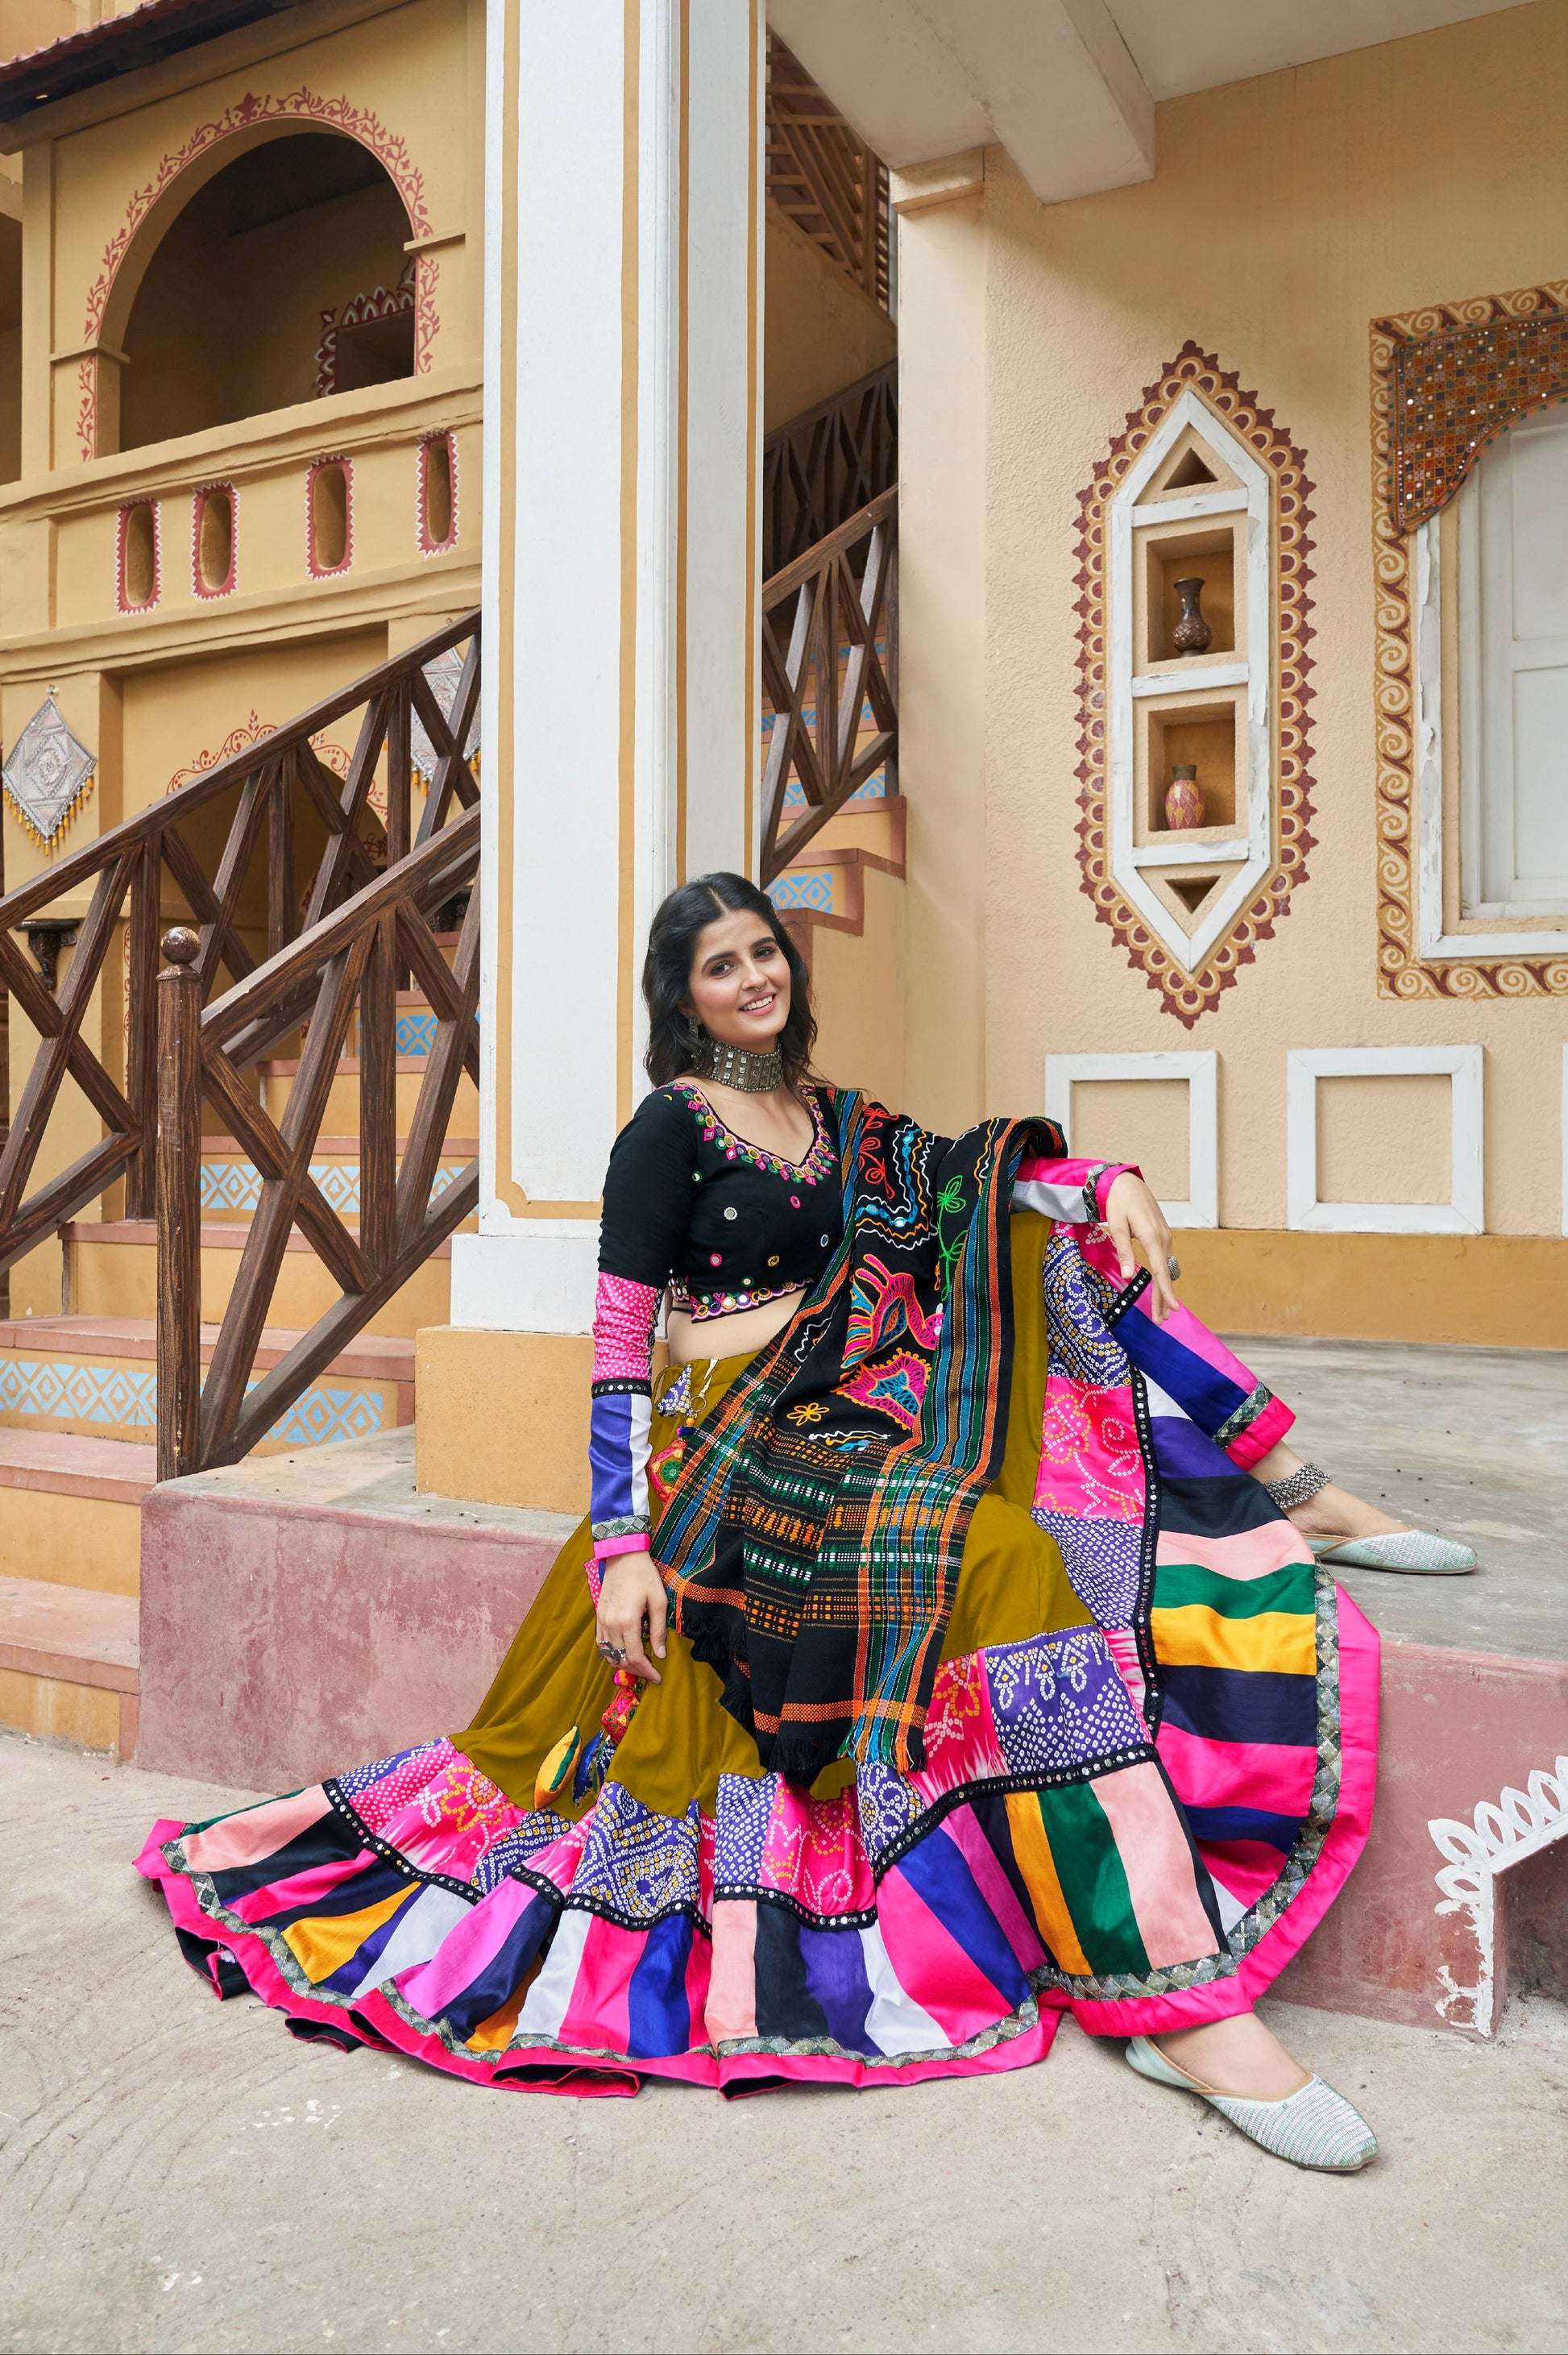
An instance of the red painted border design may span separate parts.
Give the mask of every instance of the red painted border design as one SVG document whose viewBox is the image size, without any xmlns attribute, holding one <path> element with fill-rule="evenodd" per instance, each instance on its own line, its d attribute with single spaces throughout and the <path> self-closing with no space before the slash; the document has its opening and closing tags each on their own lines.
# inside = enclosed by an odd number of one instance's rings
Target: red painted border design
<svg viewBox="0 0 1568 2355">
<path fill-rule="evenodd" d="M 305 482 L 305 544 L 307 570 L 313 579 L 338 578 L 351 569 L 354 559 L 354 461 L 345 454 L 329 454 L 317 459 L 308 468 Z M 327 467 L 341 467 L 345 478 L 345 541 L 343 561 L 334 567 L 320 567 L 315 560 L 313 514 L 313 493 L 315 477 Z"/>
<path fill-rule="evenodd" d="M 237 487 L 229 481 L 201 485 L 193 493 L 191 553 L 193 594 L 206 602 L 219 600 L 233 592 L 238 576 L 238 509 L 239 504 Z M 200 531 L 206 506 L 210 496 L 217 492 L 226 493 L 230 502 L 231 535 L 229 570 L 226 579 L 218 587 L 208 587 L 203 581 L 200 563 Z"/>
<path fill-rule="evenodd" d="M 392 288 L 377 285 L 373 291 L 357 294 L 337 309 L 324 309 L 319 314 L 323 333 L 316 353 L 316 372 L 313 387 L 316 397 L 329 397 L 337 391 L 338 337 L 343 329 L 371 322 L 416 313 L 415 374 L 418 373 L 416 265 L 411 259 L 401 280 Z"/>
<path fill-rule="evenodd" d="M 217 748 L 201 750 L 192 762 L 175 772 L 165 786 L 165 794 L 174 794 L 192 779 L 200 776 L 244 748 L 261 741 L 277 732 L 277 723 L 263 722 L 253 708 L 247 721 L 235 727 Z M 352 764 L 351 754 L 323 733 L 310 739 L 313 750 L 334 773 L 345 780 Z"/>
<path fill-rule="evenodd" d="M 415 374 L 419 375 L 428 371 L 440 321 L 435 301 L 435 291 L 440 276 L 439 263 L 428 253 L 416 256 L 415 282 Z"/>
<path fill-rule="evenodd" d="M 1080 702 L 1078 829 L 1082 890 L 1167 1011 L 1188 1029 L 1211 1010 L 1287 912 L 1293 890 L 1308 879 L 1307 854 L 1314 847 L 1311 762 L 1311 610 L 1308 526 L 1314 521 L 1304 453 L 1219 361 L 1190 339 L 1148 388 L 1080 496 L 1077 588 Z M 1272 695 L 1277 837 L 1273 870 L 1199 971 L 1188 974 L 1125 898 L 1111 871 L 1108 845 L 1107 689 L 1108 509 L 1115 494 L 1177 398 L 1189 389 L 1196 391 L 1261 460 L 1273 478 L 1276 628 Z"/>
<path fill-rule="evenodd" d="M 1405 1001 L 1436 998 L 1457 1002 L 1568 996 L 1568 956 L 1421 959 L 1419 949 L 1414 826 L 1416 802 L 1410 540 L 1393 516 L 1393 398 L 1395 354 L 1403 342 L 1453 328 L 1560 307 L 1568 300 L 1568 282 L 1555 282 L 1507 293 L 1436 305 L 1372 322 L 1372 440 L 1374 592 L 1378 994 Z"/>
<path fill-rule="evenodd" d="M 181 147 L 164 154 L 152 179 L 132 195 L 122 224 L 104 250 L 98 274 L 89 290 L 83 342 L 96 344 L 112 287 L 137 230 L 155 203 L 198 155 L 221 141 L 266 121 L 293 120 L 319 123 L 355 139 L 377 157 L 399 191 L 416 239 L 431 234 L 422 174 L 413 163 L 406 139 L 389 131 L 371 110 L 355 107 L 345 96 L 326 98 L 302 86 L 279 98 L 249 91 L 218 116 L 199 126 Z M 96 383 L 90 361 L 83 363 L 77 436 L 84 462 L 96 456 L 97 411 Z M 420 370 L 420 338 L 416 329 L 416 372 Z"/>
<path fill-rule="evenodd" d="M 417 543 L 422 556 L 449 551 L 457 542 L 460 535 L 459 463 L 455 433 L 448 429 L 423 437 L 418 444 L 416 506 Z M 450 527 L 447 538 L 437 542 L 428 533 L 427 479 L 429 449 L 436 441 L 444 441 L 448 447 L 451 498 Z"/>
<path fill-rule="evenodd" d="M 161 560 L 161 509 L 159 501 L 154 498 L 139 498 L 126 502 L 119 510 L 117 521 L 115 588 L 117 611 L 124 616 L 143 614 L 154 609 L 160 602 L 162 587 Z M 154 580 L 152 595 L 144 603 L 133 604 L 127 600 L 125 585 L 125 559 L 126 538 L 130 517 L 135 509 L 144 506 L 150 507 L 153 515 L 154 550 Z"/>
</svg>

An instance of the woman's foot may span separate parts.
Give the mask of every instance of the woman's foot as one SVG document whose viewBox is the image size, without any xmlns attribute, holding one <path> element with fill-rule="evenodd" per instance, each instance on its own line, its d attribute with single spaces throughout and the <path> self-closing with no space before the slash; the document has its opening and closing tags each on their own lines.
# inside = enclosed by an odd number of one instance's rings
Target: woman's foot
<svg viewBox="0 0 1568 2355">
<path fill-rule="evenodd" d="M 1287 1509 L 1287 1518 L 1301 1533 L 1309 1538 L 1351 1540 L 1407 1530 L 1408 1527 L 1331 1480 L 1301 1504 Z"/>
<path fill-rule="evenodd" d="M 1302 2071 L 1253 2016 L 1245 2015 L 1208 2028 L 1169 2034 L 1157 2040 L 1135 2035 L 1126 2049 L 1126 2061 L 1145 2079 L 1196 2094 L 1263 2149 L 1301 2168 L 1335 2172 L 1358 2171 L 1376 2154 L 1376 2137 L 1355 2108 L 1318 2076 Z M 1213 2079 L 1221 2084 L 1241 2081 L 1246 2092 L 1217 2091 Z"/>
<path fill-rule="evenodd" d="M 1255 2013 L 1248 2013 L 1203 2026 L 1150 2038 L 1150 2041 L 1202 2090 L 1256 2101 L 1278 2101 L 1297 2093 L 1310 2082 L 1310 2074 L 1297 2062 Z"/>
<path fill-rule="evenodd" d="M 1287 1508 L 1287 1518 L 1312 1545 L 1314 1555 L 1330 1564 L 1418 1574 L 1467 1574 L 1478 1566 L 1474 1550 L 1457 1541 L 1411 1529 L 1331 1481 L 1299 1505 Z"/>
<path fill-rule="evenodd" d="M 1304 1466 L 1300 1458 L 1282 1442 L 1252 1468 L 1254 1477 L 1271 1489 L 1294 1527 L 1308 1540 L 1315 1557 L 1330 1564 L 1419 1574 L 1464 1574 L 1478 1567 L 1475 1550 L 1456 1541 L 1411 1528 L 1330 1479 L 1296 1503 L 1285 1503 L 1277 1486 L 1305 1472 L 1306 1483 L 1322 1476 L 1319 1467 Z"/>
</svg>

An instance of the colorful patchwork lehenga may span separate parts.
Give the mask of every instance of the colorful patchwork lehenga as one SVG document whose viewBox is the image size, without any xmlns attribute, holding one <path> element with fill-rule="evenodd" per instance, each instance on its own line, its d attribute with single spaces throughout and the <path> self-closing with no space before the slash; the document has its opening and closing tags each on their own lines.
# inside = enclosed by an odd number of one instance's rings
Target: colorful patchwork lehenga
<svg viewBox="0 0 1568 2355">
<path fill-rule="evenodd" d="M 581 2094 L 632 2093 L 651 2075 L 746 2093 L 799 2081 L 873 2086 L 1022 2067 L 1044 2057 L 1065 2009 L 1093 2034 L 1155 2034 L 1247 2010 L 1319 1922 L 1365 1843 L 1373 1796 L 1378 1644 L 1370 1626 L 1249 1474 L 1293 1417 L 1188 1311 L 1156 1325 L 1082 1198 L 1060 1187 L 1060 1142 L 1036 1124 L 989 1124 L 950 1146 L 852 1096 L 834 1096 L 844 1238 L 789 1326 L 757 1357 L 669 1369 L 653 1379 L 647 1426 L 649 1518 L 673 1615 L 662 1684 L 638 1691 L 595 1652 L 596 1540 L 587 1522 L 562 1551 L 470 1728 L 204 1826 L 156 1825 L 138 1866 L 163 1885 L 185 1954 L 221 1997 L 253 1989 L 302 2037 L 394 2050 L 482 2083 Z"/>
</svg>

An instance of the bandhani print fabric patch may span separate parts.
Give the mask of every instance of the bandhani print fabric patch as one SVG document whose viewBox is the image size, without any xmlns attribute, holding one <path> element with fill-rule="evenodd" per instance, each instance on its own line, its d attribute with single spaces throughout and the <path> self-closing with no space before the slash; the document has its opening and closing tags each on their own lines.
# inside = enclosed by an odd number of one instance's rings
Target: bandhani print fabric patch
<svg viewBox="0 0 1568 2355">
<path fill-rule="evenodd" d="M 1246 1469 L 1289 1423 L 1289 1412 L 1184 1310 L 1157 1327 L 1098 1235 L 1044 1270 L 1047 1367 L 1033 1519 L 1058 1536 L 1085 1619 L 945 1658 L 935 1674 L 919 1764 L 847 1756 L 815 1785 L 776 1769 L 725 1773 L 668 1814 L 639 1796 L 635 1739 L 610 1753 L 601 1783 L 533 1784 L 533 1805 L 514 1803 L 457 1740 L 433 1741 L 207 1825 L 156 1824 L 137 1866 L 163 1887 L 186 1958 L 219 1996 L 257 1992 L 303 2038 L 397 2051 L 477 2083 L 620 2095 L 658 2076 L 740 2094 L 798 2082 L 883 2086 L 1025 2066 L 1044 2057 L 1065 2009 L 1090 2033 L 1128 2036 L 1198 2025 L 1250 2009 L 1321 1918 L 1365 1844 L 1375 1774 L 1376 1636 Z M 815 1491 L 786 1481 L 825 1441 L 809 1423 L 789 1439 L 771 1513 L 810 1509 Z M 915 1328 L 897 1290 L 866 1287 L 863 1338 L 898 1316 Z"/>
</svg>

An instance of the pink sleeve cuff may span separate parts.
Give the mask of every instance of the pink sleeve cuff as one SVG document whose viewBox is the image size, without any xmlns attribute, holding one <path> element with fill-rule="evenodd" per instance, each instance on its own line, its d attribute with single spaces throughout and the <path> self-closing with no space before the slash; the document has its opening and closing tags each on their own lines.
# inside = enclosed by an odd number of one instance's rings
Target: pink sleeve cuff
<svg viewBox="0 0 1568 2355">
<path fill-rule="evenodd" d="M 1096 1182 L 1096 1202 L 1100 1219 L 1104 1220 L 1109 1190 L 1118 1177 L 1123 1174 L 1143 1175 L 1138 1165 L 1107 1165 L 1100 1173 Z"/>
<path fill-rule="evenodd" d="M 609 1561 L 617 1556 L 635 1551 L 649 1551 L 652 1540 L 647 1533 L 634 1533 L 598 1541 L 585 1566 L 585 1572 L 596 1611 L 598 1606 L 604 1571 Z"/>
<path fill-rule="evenodd" d="M 1025 1156 L 1020 1162 L 1016 1175 L 1012 1208 L 1035 1210 L 1068 1224 L 1092 1224 L 1103 1221 L 1107 1197 L 1117 1178 L 1128 1170 L 1141 1175 L 1136 1165 L 1102 1165 L 1085 1158 Z"/>
<path fill-rule="evenodd" d="M 651 1550 L 651 1539 L 649 1533 L 643 1531 L 597 1540 L 594 1549 L 594 1558 L 602 1562 L 614 1556 L 632 1551 Z"/>
</svg>

